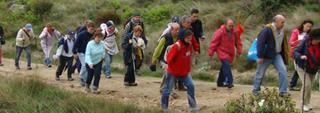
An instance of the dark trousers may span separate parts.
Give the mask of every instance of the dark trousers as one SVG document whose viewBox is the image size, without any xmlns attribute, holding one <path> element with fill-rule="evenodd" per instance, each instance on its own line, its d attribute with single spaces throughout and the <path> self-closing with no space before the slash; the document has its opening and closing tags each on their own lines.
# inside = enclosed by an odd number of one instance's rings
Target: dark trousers
<svg viewBox="0 0 320 113">
<path fill-rule="evenodd" d="M 218 87 L 219 86 L 226 85 L 230 85 L 233 84 L 233 77 L 230 64 L 229 61 L 225 60 L 222 60 L 221 62 L 221 66 L 217 82 Z"/>
<path fill-rule="evenodd" d="M 86 67 L 88 74 L 86 82 L 88 86 L 89 87 L 93 79 L 94 76 L 93 86 L 93 90 L 97 90 L 99 87 L 100 78 L 102 67 L 102 61 L 100 62 L 92 67 L 94 68 L 92 69 L 90 68 L 88 64 L 86 64 Z"/>
<path fill-rule="evenodd" d="M 131 63 L 126 64 L 125 69 L 126 67 L 125 79 L 124 77 L 124 82 L 129 83 L 135 83 L 135 74 L 134 65 L 131 61 Z"/>
<path fill-rule="evenodd" d="M 80 73 L 81 65 L 81 63 L 79 59 L 80 58 L 76 59 L 76 63 L 72 66 L 72 73 L 74 73 L 77 68 L 78 73 Z"/>
<path fill-rule="evenodd" d="M 290 87 L 296 87 L 298 79 L 299 79 L 299 76 L 297 71 L 296 70 L 293 74 L 292 78 L 290 82 Z"/>
<path fill-rule="evenodd" d="M 56 73 L 56 77 L 58 77 L 63 74 L 62 73 L 67 67 L 67 74 L 68 78 L 72 78 L 72 67 L 73 57 L 69 57 L 61 56 L 59 58 L 59 63 Z"/>
</svg>

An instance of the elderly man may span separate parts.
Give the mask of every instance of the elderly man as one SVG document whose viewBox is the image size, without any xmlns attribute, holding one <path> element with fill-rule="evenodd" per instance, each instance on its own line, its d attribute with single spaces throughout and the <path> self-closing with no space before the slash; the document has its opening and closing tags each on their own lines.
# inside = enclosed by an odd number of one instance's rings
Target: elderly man
<svg viewBox="0 0 320 113">
<path fill-rule="evenodd" d="M 151 70 L 155 70 L 157 61 L 159 61 L 163 69 L 166 69 L 167 65 L 167 64 L 164 57 L 167 47 L 175 43 L 178 39 L 178 35 L 180 27 L 181 26 L 177 23 L 172 23 L 170 26 L 169 32 L 165 34 L 160 38 L 159 42 L 154 51 L 152 59 L 152 65 L 150 67 Z M 160 89 L 162 92 L 163 85 L 165 82 L 166 78 L 165 74 L 164 74 L 162 82 L 160 87 L 162 88 Z"/>
<path fill-rule="evenodd" d="M 289 63 L 288 62 L 288 49 L 289 51 L 287 37 L 283 30 L 285 22 L 285 17 L 281 15 L 277 15 L 273 18 L 273 22 L 271 24 L 267 24 L 263 30 L 259 33 L 257 43 L 257 50 L 258 54 L 257 69 L 254 84 L 253 93 L 254 95 L 258 95 L 262 81 L 264 75 L 266 70 L 270 64 L 274 65 L 279 74 L 279 96 L 283 96 L 287 94 L 287 72 L 285 64 Z"/>
<path fill-rule="evenodd" d="M 231 19 L 227 19 L 226 23 L 219 28 L 214 34 L 209 48 L 208 50 L 208 54 L 211 58 L 213 56 L 216 51 L 217 53 L 222 65 L 221 66 L 217 83 L 218 88 L 219 87 L 225 87 L 232 88 L 233 86 L 233 78 L 230 64 L 232 63 L 235 55 L 235 48 L 237 48 L 237 53 L 238 57 L 241 54 L 242 50 L 242 44 L 240 39 L 237 34 L 236 30 L 233 29 L 234 25 L 234 21 Z"/>
</svg>

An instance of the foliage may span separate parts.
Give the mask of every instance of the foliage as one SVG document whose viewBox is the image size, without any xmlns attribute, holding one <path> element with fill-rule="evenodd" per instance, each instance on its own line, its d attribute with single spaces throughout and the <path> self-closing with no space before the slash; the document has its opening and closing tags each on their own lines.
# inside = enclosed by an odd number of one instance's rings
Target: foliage
<svg viewBox="0 0 320 113">
<path fill-rule="evenodd" d="M 121 16 L 119 15 L 115 12 L 113 11 L 103 10 L 98 12 L 97 12 L 95 17 L 95 21 L 98 23 L 105 23 L 109 20 L 111 20 L 115 22 L 116 23 L 120 23 Z"/>
<path fill-rule="evenodd" d="M 149 10 L 143 14 L 142 13 L 142 18 L 148 23 L 154 23 L 167 19 L 169 19 L 171 14 L 170 13 L 170 6 L 168 5 L 164 5 L 156 7 L 155 7 Z"/>
<path fill-rule="evenodd" d="M 38 15 L 40 19 L 42 19 L 51 12 L 51 10 L 54 4 L 51 1 L 47 0 L 32 0 L 28 5 L 29 9 L 36 15 Z"/>
<path fill-rule="evenodd" d="M 281 97 L 276 90 L 277 89 L 269 90 L 271 89 L 267 89 L 263 91 L 257 96 L 255 96 L 251 94 L 244 94 L 238 99 L 231 100 L 225 104 L 225 113 L 298 113 L 297 109 L 295 109 L 295 104 L 293 100 L 288 96 Z"/>
<path fill-rule="evenodd" d="M 35 78 L 29 78 L 24 80 L 15 78 L 13 79 L 5 78 L 0 80 L 0 112 L 9 113 L 38 113 L 42 112 L 51 113 L 113 113 L 117 112 L 126 113 L 159 113 L 160 111 L 154 108 L 146 109 L 141 109 L 136 106 L 132 104 L 123 104 L 118 101 L 104 98 L 100 97 L 88 97 L 80 93 L 76 93 L 70 92 L 54 87 L 42 82 Z"/>
</svg>

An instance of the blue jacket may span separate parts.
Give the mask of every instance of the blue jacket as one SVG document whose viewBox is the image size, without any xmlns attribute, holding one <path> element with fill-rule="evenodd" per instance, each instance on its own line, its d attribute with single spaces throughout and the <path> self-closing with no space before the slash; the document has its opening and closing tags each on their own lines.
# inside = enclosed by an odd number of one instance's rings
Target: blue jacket
<svg viewBox="0 0 320 113">
<path fill-rule="evenodd" d="M 313 69 L 309 67 L 309 63 L 311 63 L 306 60 L 302 60 L 300 57 L 303 55 L 306 55 L 308 59 L 309 57 L 309 60 L 312 56 L 309 55 L 311 54 L 308 54 L 308 45 L 311 40 L 309 36 L 306 37 L 306 38 L 302 40 L 302 41 L 294 51 L 294 58 L 296 63 L 300 68 L 305 69 L 306 69 L 306 72 L 312 74 L 316 74 L 319 68 L 319 63 L 318 65 L 317 63 L 318 67 Z M 320 61 L 316 61 L 314 62 L 313 60 L 314 64 L 315 63 Z M 316 60 L 317 60 L 317 59 L 313 59 Z M 315 58 L 317 57 L 315 57 L 313 56 Z"/>
<path fill-rule="evenodd" d="M 94 34 L 92 34 L 87 31 L 82 31 L 82 33 L 81 31 L 77 37 L 73 50 L 73 52 L 74 54 L 79 53 L 85 53 L 88 42 L 90 41 L 93 35 Z"/>
<path fill-rule="evenodd" d="M 269 59 L 274 59 L 277 53 L 276 50 L 275 38 L 274 34 L 272 30 L 272 25 L 270 24 L 268 24 L 259 34 L 257 38 L 257 52 L 258 58 Z M 287 38 L 287 37 L 285 32 L 284 38 L 282 44 L 282 46 L 281 55 L 285 64 L 288 64 L 289 54 L 289 50 Z"/>
</svg>

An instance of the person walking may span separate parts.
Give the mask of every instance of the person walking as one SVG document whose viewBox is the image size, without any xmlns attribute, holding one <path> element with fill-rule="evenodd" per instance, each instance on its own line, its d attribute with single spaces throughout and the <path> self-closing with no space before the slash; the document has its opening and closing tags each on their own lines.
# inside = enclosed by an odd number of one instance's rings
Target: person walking
<svg viewBox="0 0 320 113">
<path fill-rule="evenodd" d="M 56 53 L 58 54 L 57 57 L 59 57 L 59 63 L 58 67 L 56 71 L 56 80 L 59 81 L 63 71 L 64 71 L 66 67 L 67 71 L 68 82 L 69 81 L 73 81 L 72 74 L 73 55 L 72 51 L 74 46 L 75 40 L 75 32 L 68 30 L 68 34 L 64 37 L 59 40 L 59 44 L 58 49 L 61 49 L 60 53 Z"/>
<path fill-rule="evenodd" d="M 257 68 L 256 75 L 254 80 L 253 89 L 252 91 L 254 95 L 258 95 L 260 90 L 261 90 L 260 87 L 267 68 L 270 64 L 274 65 L 274 66 L 279 74 L 279 95 L 281 96 L 285 96 L 290 94 L 287 92 L 288 85 L 287 84 L 287 70 L 285 65 L 288 64 L 289 50 L 288 44 L 287 37 L 283 29 L 285 24 L 285 17 L 282 15 L 277 15 L 273 18 L 273 22 L 271 24 L 267 24 L 264 29 L 260 32 L 257 38 L 257 57 L 258 55 Z"/>
<path fill-rule="evenodd" d="M 111 69 L 110 64 L 111 66 L 113 56 L 119 53 L 118 45 L 117 44 L 116 40 L 118 31 L 115 26 L 113 22 L 110 19 L 106 24 L 106 29 L 102 31 L 102 33 L 104 36 L 104 44 L 106 51 L 104 62 L 104 68 L 103 70 L 106 78 L 111 78 Z"/>
<path fill-rule="evenodd" d="M 234 29 L 234 21 L 231 19 L 227 19 L 226 23 L 219 28 L 216 32 L 214 32 L 210 46 L 208 50 L 208 54 L 210 58 L 212 58 L 215 52 L 216 52 L 221 62 L 221 65 L 219 74 L 217 82 L 217 86 L 220 87 L 226 87 L 230 88 L 234 87 L 233 82 L 233 78 L 231 66 L 232 63 L 236 53 L 237 56 L 240 56 L 242 52 L 242 44 L 241 40 L 239 40 L 237 33 Z"/>
<path fill-rule="evenodd" d="M 81 63 L 81 70 L 79 75 L 80 81 L 81 86 L 85 86 L 85 84 L 87 77 L 87 71 L 85 61 L 85 56 L 86 48 L 88 43 L 91 39 L 93 35 L 94 31 L 94 23 L 92 22 L 88 22 L 86 25 L 87 29 L 79 33 L 79 35 L 77 35 L 76 41 L 73 50 L 74 58 L 79 58 L 79 59 Z"/>
<path fill-rule="evenodd" d="M 27 65 L 27 70 L 32 70 L 31 63 L 31 45 L 30 47 L 31 42 L 34 38 L 34 34 L 32 28 L 32 24 L 28 23 L 25 26 L 19 30 L 16 37 L 16 48 L 15 65 L 16 69 L 19 70 L 20 68 L 20 67 L 19 63 L 21 54 L 24 49 L 26 51 Z"/>
<path fill-rule="evenodd" d="M 99 87 L 100 77 L 102 69 L 102 65 L 105 55 L 105 49 L 103 41 L 103 34 L 101 33 L 101 29 L 97 28 L 99 29 L 95 31 L 97 32 L 93 35 L 94 39 L 90 41 L 87 45 L 87 46 L 85 54 L 85 63 L 88 74 L 88 76 L 86 80 L 86 84 L 85 89 L 88 93 L 89 92 L 91 91 L 90 86 L 93 79 L 94 79 L 93 83 L 93 87 L 92 87 L 94 95 L 99 93 L 98 89 Z"/>
<path fill-rule="evenodd" d="M 61 38 L 61 33 L 57 30 L 55 29 L 51 23 L 48 23 L 39 36 L 40 40 L 41 39 L 40 43 L 45 56 L 44 63 L 44 64 L 50 68 L 51 68 L 52 64 L 52 59 L 51 61 L 52 56 L 51 55 L 51 51 L 54 45 L 53 42 L 54 42 L 54 38 L 55 38 L 59 40 L 60 36 Z"/>
<path fill-rule="evenodd" d="M 1 43 L 5 40 L 4 37 L 4 31 L 2 26 L 0 24 L 0 66 L 3 66 L 4 65 L 2 61 L 3 54 L 2 51 L 2 46 L 5 45 Z"/>
<path fill-rule="evenodd" d="M 194 86 L 190 72 L 191 72 L 191 62 L 192 52 L 193 52 L 191 44 L 192 36 L 192 31 L 184 29 L 180 29 L 179 32 L 179 41 L 172 45 L 172 46 L 168 52 L 167 58 L 167 62 L 168 66 L 166 70 L 167 70 L 167 76 L 161 98 L 161 102 L 160 104 L 163 111 L 168 112 L 169 100 L 170 93 L 173 85 L 173 81 L 177 80 L 181 81 L 187 88 L 187 94 L 189 106 L 189 110 L 192 112 L 198 111 L 197 105 L 195 97 Z"/>
<path fill-rule="evenodd" d="M 306 19 L 296 28 L 292 30 L 291 37 L 289 41 L 290 46 L 291 46 L 290 50 L 290 54 L 292 58 L 294 58 L 293 53 L 294 53 L 294 49 L 298 46 L 301 41 L 302 40 L 308 35 L 311 30 L 313 25 L 313 21 L 309 19 Z M 296 70 L 297 67 L 295 61 L 294 64 L 295 70 L 292 77 L 292 78 L 290 82 L 289 90 L 294 91 L 298 91 L 301 89 L 297 88 L 296 89 L 297 82 L 299 78 L 298 72 Z"/>
<path fill-rule="evenodd" d="M 309 37 L 308 35 L 303 39 L 299 45 L 294 51 L 294 56 L 297 67 L 297 71 L 299 76 L 302 81 L 302 85 L 303 91 L 302 89 L 301 93 L 303 99 L 302 102 L 301 106 L 302 104 L 303 111 L 307 112 L 313 109 L 310 103 L 312 87 L 313 82 L 315 79 L 316 73 L 319 71 L 320 67 L 320 27 L 318 27 L 310 31 Z"/>
</svg>

